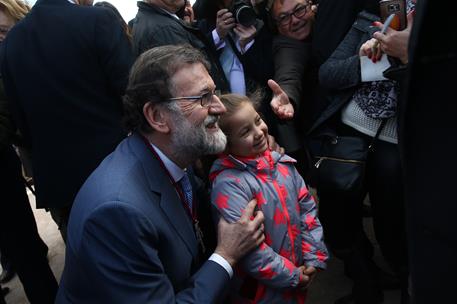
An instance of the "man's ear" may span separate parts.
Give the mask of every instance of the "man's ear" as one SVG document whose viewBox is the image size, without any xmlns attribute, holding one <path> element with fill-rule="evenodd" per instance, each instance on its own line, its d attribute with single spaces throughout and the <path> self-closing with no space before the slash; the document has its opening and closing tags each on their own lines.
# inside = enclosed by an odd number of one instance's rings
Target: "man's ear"
<svg viewBox="0 0 457 304">
<path fill-rule="evenodd" d="M 147 101 L 143 107 L 143 114 L 145 118 L 151 127 L 156 131 L 162 133 L 169 133 L 170 129 L 168 123 L 166 110 L 162 107 Z"/>
</svg>

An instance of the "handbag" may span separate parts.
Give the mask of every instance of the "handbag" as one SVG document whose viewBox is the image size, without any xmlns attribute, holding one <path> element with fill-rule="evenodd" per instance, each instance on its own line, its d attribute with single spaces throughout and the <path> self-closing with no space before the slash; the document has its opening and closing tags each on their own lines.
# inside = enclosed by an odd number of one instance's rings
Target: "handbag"
<svg viewBox="0 0 457 304">
<path fill-rule="evenodd" d="M 320 191 L 329 191 L 356 192 L 362 189 L 364 181 L 365 170 L 368 153 L 373 150 L 374 145 L 386 123 L 386 119 L 383 119 L 374 137 L 370 143 L 364 137 L 350 136 L 339 136 L 333 132 L 322 133 L 314 137 L 308 141 L 308 149 L 311 155 L 312 163 L 309 183 Z"/>
</svg>

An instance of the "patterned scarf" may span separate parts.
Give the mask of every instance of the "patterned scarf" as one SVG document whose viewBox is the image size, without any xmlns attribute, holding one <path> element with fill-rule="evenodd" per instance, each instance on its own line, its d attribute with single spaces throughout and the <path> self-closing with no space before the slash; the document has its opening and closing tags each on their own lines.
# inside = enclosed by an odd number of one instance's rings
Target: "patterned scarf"
<svg viewBox="0 0 457 304">
<path fill-rule="evenodd" d="M 361 109 L 362 109 L 365 115 L 371 118 L 378 119 L 384 119 L 392 117 L 396 114 L 397 104 L 397 98 L 399 90 L 398 82 L 389 80 L 387 81 L 378 81 L 363 83 L 361 85 L 354 94 L 353 98 Z"/>
</svg>

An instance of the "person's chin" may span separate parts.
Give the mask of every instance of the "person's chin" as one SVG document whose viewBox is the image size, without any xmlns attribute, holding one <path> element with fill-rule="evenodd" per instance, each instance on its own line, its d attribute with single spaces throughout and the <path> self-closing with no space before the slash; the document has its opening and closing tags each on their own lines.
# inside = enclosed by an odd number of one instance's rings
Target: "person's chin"
<svg viewBox="0 0 457 304">
<path fill-rule="evenodd" d="M 308 24 L 306 24 L 302 27 L 301 27 L 295 31 L 291 32 L 290 33 L 290 37 L 300 41 L 304 40 L 310 35 L 311 31 L 311 29 Z"/>
<path fill-rule="evenodd" d="M 257 153 L 254 154 L 261 154 L 265 152 L 268 148 L 268 142 L 265 137 L 261 142 L 253 146 L 253 150 Z"/>
</svg>

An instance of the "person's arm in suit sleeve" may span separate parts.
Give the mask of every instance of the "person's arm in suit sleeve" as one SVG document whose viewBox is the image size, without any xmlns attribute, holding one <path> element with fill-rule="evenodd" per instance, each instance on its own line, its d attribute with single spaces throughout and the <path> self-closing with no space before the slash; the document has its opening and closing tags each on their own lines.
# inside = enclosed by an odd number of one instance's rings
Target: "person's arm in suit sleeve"
<svg viewBox="0 0 457 304">
<path fill-rule="evenodd" d="M 300 270 L 289 260 L 283 257 L 276 252 L 264 242 L 257 248 L 243 258 L 241 262 L 243 270 L 265 285 L 276 288 L 294 288 L 299 284 L 300 276 Z M 240 218 L 248 202 L 253 199 L 261 200 L 260 194 L 253 194 L 252 198 L 247 192 L 248 187 L 243 185 L 239 179 L 224 172 L 214 179 L 211 197 L 212 203 L 216 208 L 221 216 L 229 222 L 235 222 Z"/>
<path fill-rule="evenodd" d="M 299 174 L 297 170 L 293 169 L 295 178 L 298 182 L 299 186 L 299 190 L 298 201 L 300 209 L 300 217 L 301 229 L 300 227 L 302 242 L 303 264 L 307 267 L 312 266 L 316 268 L 325 269 L 328 258 L 328 252 L 324 242 L 323 229 L 317 216 L 317 208 L 313 197 L 309 192 L 305 184 L 303 179 Z"/>
<path fill-rule="evenodd" d="M 327 60 L 319 69 L 319 82 L 324 88 L 341 90 L 357 86 L 361 82 L 359 51 L 358 47 L 364 34 L 365 33 L 352 27 L 344 39 L 337 48 Z"/>
<path fill-rule="evenodd" d="M 113 90 L 113 95 L 118 96 L 123 96 L 127 84 L 129 71 L 133 63 L 132 47 L 130 42 L 119 21 L 115 15 L 110 10 L 100 9 L 100 13 L 97 19 L 94 35 L 94 39 L 101 66 L 104 71 L 108 82 L 108 86 Z"/>
<path fill-rule="evenodd" d="M 79 247 L 80 257 L 80 266 L 97 286 L 97 299 L 99 303 L 215 303 L 222 293 L 229 280 L 229 276 L 223 267 L 212 261 L 208 261 L 188 280 L 186 288 L 175 294 L 173 287 L 165 272 L 158 252 L 160 237 L 154 224 L 140 211 L 125 203 L 119 202 L 108 202 L 95 209 L 83 225 L 83 240 Z"/>
<path fill-rule="evenodd" d="M 289 99 L 293 104 L 296 112 L 300 104 L 303 94 L 303 81 L 305 72 L 307 68 L 310 51 L 310 44 L 306 42 L 280 35 L 276 35 L 273 40 L 273 48 L 274 68 L 275 70 L 274 79 L 288 95 Z"/>
</svg>

